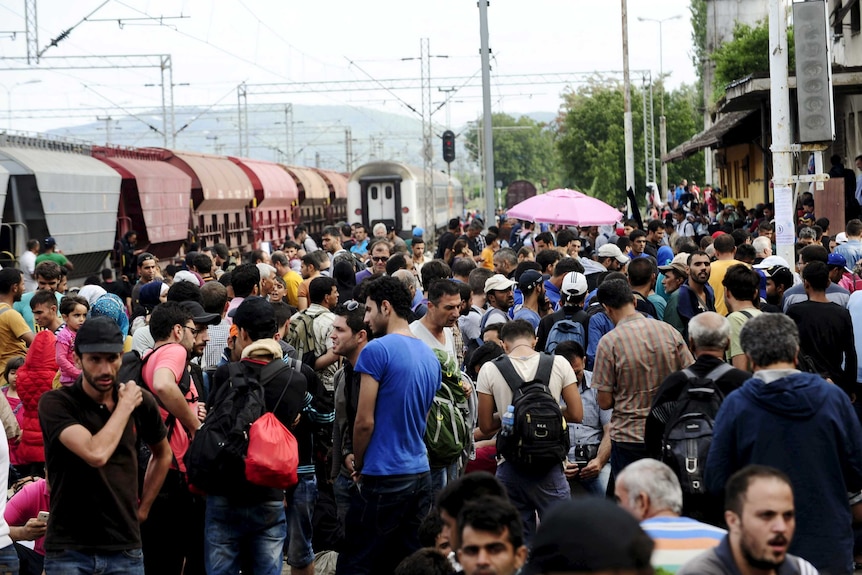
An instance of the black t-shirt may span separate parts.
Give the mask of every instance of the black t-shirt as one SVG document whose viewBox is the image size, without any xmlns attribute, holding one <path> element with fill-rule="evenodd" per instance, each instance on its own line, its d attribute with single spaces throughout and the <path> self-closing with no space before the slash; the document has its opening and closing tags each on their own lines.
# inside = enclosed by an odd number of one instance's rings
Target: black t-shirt
<svg viewBox="0 0 862 575">
<path fill-rule="evenodd" d="M 472 238 L 470 238 L 466 233 L 457 238 L 459 240 L 464 240 L 467 244 L 467 246 L 475 257 L 481 254 L 481 250 L 479 246 L 479 237 L 478 235 Z"/>
<path fill-rule="evenodd" d="M 854 344 L 853 327 L 850 314 L 846 309 L 835 303 L 814 302 L 809 300 L 790 305 L 787 310 L 787 316 L 794 320 L 799 328 L 800 336 L 800 351 L 810 357 L 820 374 L 829 378 L 844 389 L 849 391 L 855 387 L 857 371 L 857 358 Z"/>
<path fill-rule="evenodd" d="M 120 297 L 121 301 L 125 304 L 127 298 L 131 298 L 131 286 L 125 282 L 112 281 L 110 282 L 102 282 L 101 287 L 106 290 L 106 292 L 114 294 Z"/>
<path fill-rule="evenodd" d="M 305 376 L 282 363 L 280 359 L 267 363 L 245 358 L 242 363 L 256 370 L 259 380 L 264 382 L 264 398 L 267 411 L 272 411 L 278 420 L 286 427 L 292 430 L 297 416 L 303 408 L 307 387 L 307 381 Z M 212 494 L 228 496 L 234 503 L 251 504 L 268 501 L 281 501 L 284 496 L 282 490 L 255 485 L 247 481 L 244 476 L 235 479 L 233 487 L 227 492 L 216 492 Z M 212 404 L 207 408 L 211 411 L 217 409 L 218 399 L 224 395 L 220 388 L 230 379 L 229 364 L 218 366 L 215 373 L 209 397 Z M 268 375 L 271 370 L 281 370 L 273 379 L 269 379 Z M 286 384 L 287 388 L 280 403 L 278 401 Z M 273 410 L 278 402 L 278 409 Z"/>
<path fill-rule="evenodd" d="M 447 231 L 442 234 L 438 240 L 438 246 L 437 251 L 435 255 L 435 259 L 444 259 L 445 251 L 452 248 L 456 240 L 456 236 L 451 232 Z"/>
<path fill-rule="evenodd" d="M 72 425 L 83 425 L 93 436 L 101 430 L 112 415 L 111 410 L 86 395 L 80 377 L 74 385 L 45 393 L 39 401 L 38 412 L 44 439 L 47 473 L 51 483 L 51 516 L 45 541 L 45 551 L 77 550 L 82 551 L 117 552 L 141 547 L 140 527 L 137 519 L 138 495 L 138 468 L 135 430 L 148 445 L 155 445 L 165 438 L 166 430 L 154 398 L 148 391 L 143 390 L 143 400 L 127 423 L 119 443 L 107 463 L 102 468 L 94 468 L 63 445 L 60 439 L 61 432 Z"/>
</svg>

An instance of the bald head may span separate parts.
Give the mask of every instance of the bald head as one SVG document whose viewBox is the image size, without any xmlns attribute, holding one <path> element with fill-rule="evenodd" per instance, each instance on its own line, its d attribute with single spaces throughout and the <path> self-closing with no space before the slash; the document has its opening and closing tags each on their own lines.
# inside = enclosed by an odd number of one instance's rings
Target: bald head
<svg viewBox="0 0 862 575">
<path fill-rule="evenodd" d="M 395 271 L 392 275 L 392 277 L 399 280 L 403 285 L 409 289 L 413 288 L 414 290 L 417 286 L 417 281 L 415 275 L 411 271 L 404 269 Z"/>
<path fill-rule="evenodd" d="M 703 312 L 693 317 L 689 323 L 689 340 L 696 350 L 706 350 L 723 352 L 728 348 L 730 337 L 730 325 L 727 319 L 719 314 L 714 312 Z"/>
</svg>

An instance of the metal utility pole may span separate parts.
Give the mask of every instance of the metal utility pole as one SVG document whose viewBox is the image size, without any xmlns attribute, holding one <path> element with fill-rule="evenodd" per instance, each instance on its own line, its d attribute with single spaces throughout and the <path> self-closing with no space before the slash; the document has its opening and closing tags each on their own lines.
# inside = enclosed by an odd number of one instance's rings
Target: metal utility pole
<svg viewBox="0 0 862 575">
<path fill-rule="evenodd" d="M 345 167 L 348 172 L 353 172 L 353 162 L 352 137 L 352 131 L 350 127 L 345 127 Z"/>
<path fill-rule="evenodd" d="M 480 19 L 480 47 L 482 79 L 483 105 L 482 139 L 483 145 L 484 171 L 485 212 L 485 222 L 487 226 L 495 225 L 495 181 L 492 124 L 490 73 L 490 56 L 488 22 L 488 0 L 478 0 Z"/>
<path fill-rule="evenodd" d="M 292 165 L 295 163 L 294 152 L 294 130 L 293 111 L 292 104 L 287 104 L 284 109 L 285 117 L 286 147 L 286 162 Z"/>
<path fill-rule="evenodd" d="M 27 51 L 27 61 L 28 65 L 36 65 L 39 61 L 38 21 L 37 16 L 37 4 L 36 0 L 25 0 L 25 31 Z"/>
<path fill-rule="evenodd" d="M 242 156 L 248 156 L 248 127 L 247 122 L 248 118 L 247 105 L 247 92 L 245 83 L 244 82 L 237 86 L 238 110 L 238 121 L 237 123 L 239 139 L 238 155 Z"/>
<path fill-rule="evenodd" d="M 656 19 L 641 17 L 638 18 L 639 21 L 646 21 L 659 23 L 659 63 L 660 67 L 659 74 L 660 87 L 661 91 L 660 98 L 660 116 L 659 120 L 660 128 L 660 154 L 663 158 L 667 153 L 667 145 L 666 120 L 664 106 L 664 97 L 665 93 L 664 88 L 663 63 L 663 39 L 662 26 L 664 22 L 678 19 L 682 16 L 679 14 L 663 19 Z M 669 186 L 666 163 L 661 162 L 661 184 L 662 188 L 660 192 L 662 198 L 666 194 Z M 709 180 L 709 174 L 706 179 Z"/>
<path fill-rule="evenodd" d="M 791 184 L 793 180 L 792 166 L 790 104 L 788 81 L 788 50 L 786 30 L 786 17 L 783 0 L 769 0 L 769 31 L 770 92 L 773 172 L 775 207 L 777 254 L 789 262 L 795 261 L 794 244 L 796 235 L 794 221 L 794 205 Z"/>
<path fill-rule="evenodd" d="M 111 123 L 113 119 L 110 115 L 103 117 L 97 116 L 96 120 L 105 122 L 106 142 L 105 140 L 106 145 L 111 145 Z"/>
<path fill-rule="evenodd" d="M 629 68 L 628 39 L 627 28 L 627 0 L 621 0 L 622 26 L 623 56 L 624 94 L 624 126 L 625 148 L 626 182 L 626 191 L 635 189 L 635 178 L 633 132 L 631 104 L 631 90 Z M 632 210 L 631 203 L 627 196 L 627 215 L 631 216 Z"/>
<path fill-rule="evenodd" d="M 431 90 L 430 57 L 430 43 L 428 38 L 422 38 L 420 42 L 421 64 L 421 78 L 422 82 L 421 95 L 422 104 L 421 108 L 423 129 L 423 168 L 424 180 L 423 184 L 425 203 L 425 225 L 435 229 L 435 217 L 436 201 L 433 183 L 433 138 Z"/>
</svg>

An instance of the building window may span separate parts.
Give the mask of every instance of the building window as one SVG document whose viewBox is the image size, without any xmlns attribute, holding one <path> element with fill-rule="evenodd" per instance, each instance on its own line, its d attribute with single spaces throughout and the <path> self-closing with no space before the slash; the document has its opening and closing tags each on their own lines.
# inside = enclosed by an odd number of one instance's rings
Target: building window
<svg viewBox="0 0 862 575">
<path fill-rule="evenodd" d="M 862 14 L 860 14 L 860 0 L 852 0 L 853 4 L 850 9 L 850 26 L 852 34 L 858 34 L 862 28 Z"/>
</svg>

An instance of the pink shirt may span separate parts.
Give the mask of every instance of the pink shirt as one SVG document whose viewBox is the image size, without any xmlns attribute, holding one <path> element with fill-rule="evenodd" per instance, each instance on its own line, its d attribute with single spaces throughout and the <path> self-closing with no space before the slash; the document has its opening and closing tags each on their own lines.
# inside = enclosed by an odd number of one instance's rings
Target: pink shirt
<svg viewBox="0 0 862 575">
<path fill-rule="evenodd" d="M 27 484 L 6 503 L 4 515 L 7 524 L 11 526 L 23 526 L 30 518 L 36 518 L 39 511 L 50 511 L 50 498 L 45 479 L 38 479 L 37 481 Z M 35 540 L 34 545 L 34 551 L 41 555 L 45 556 L 44 543 L 44 536 Z"/>
<path fill-rule="evenodd" d="M 152 383 L 156 369 L 167 368 L 172 372 L 174 379 L 178 384 L 187 367 L 188 353 L 181 344 L 167 344 L 151 352 L 152 356 L 146 362 L 143 369 L 143 377 L 148 388 L 152 391 Z M 186 469 L 183 459 L 190 443 L 188 432 L 177 418 L 169 442 L 180 471 L 184 473 Z M 198 393 L 195 385 L 192 380 L 189 393 L 185 395 L 187 400 L 195 399 L 187 402 L 190 409 L 196 418 Z M 160 405 L 160 412 L 164 421 L 171 414 Z M 176 468 L 173 462 L 172 467 Z"/>
<path fill-rule="evenodd" d="M 57 331 L 56 354 L 56 360 L 60 370 L 60 382 L 64 385 L 71 385 L 76 381 L 81 372 L 76 365 L 74 351 L 74 345 L 76 333 L 71 330 L 65 324 Z"/>
</svg>

